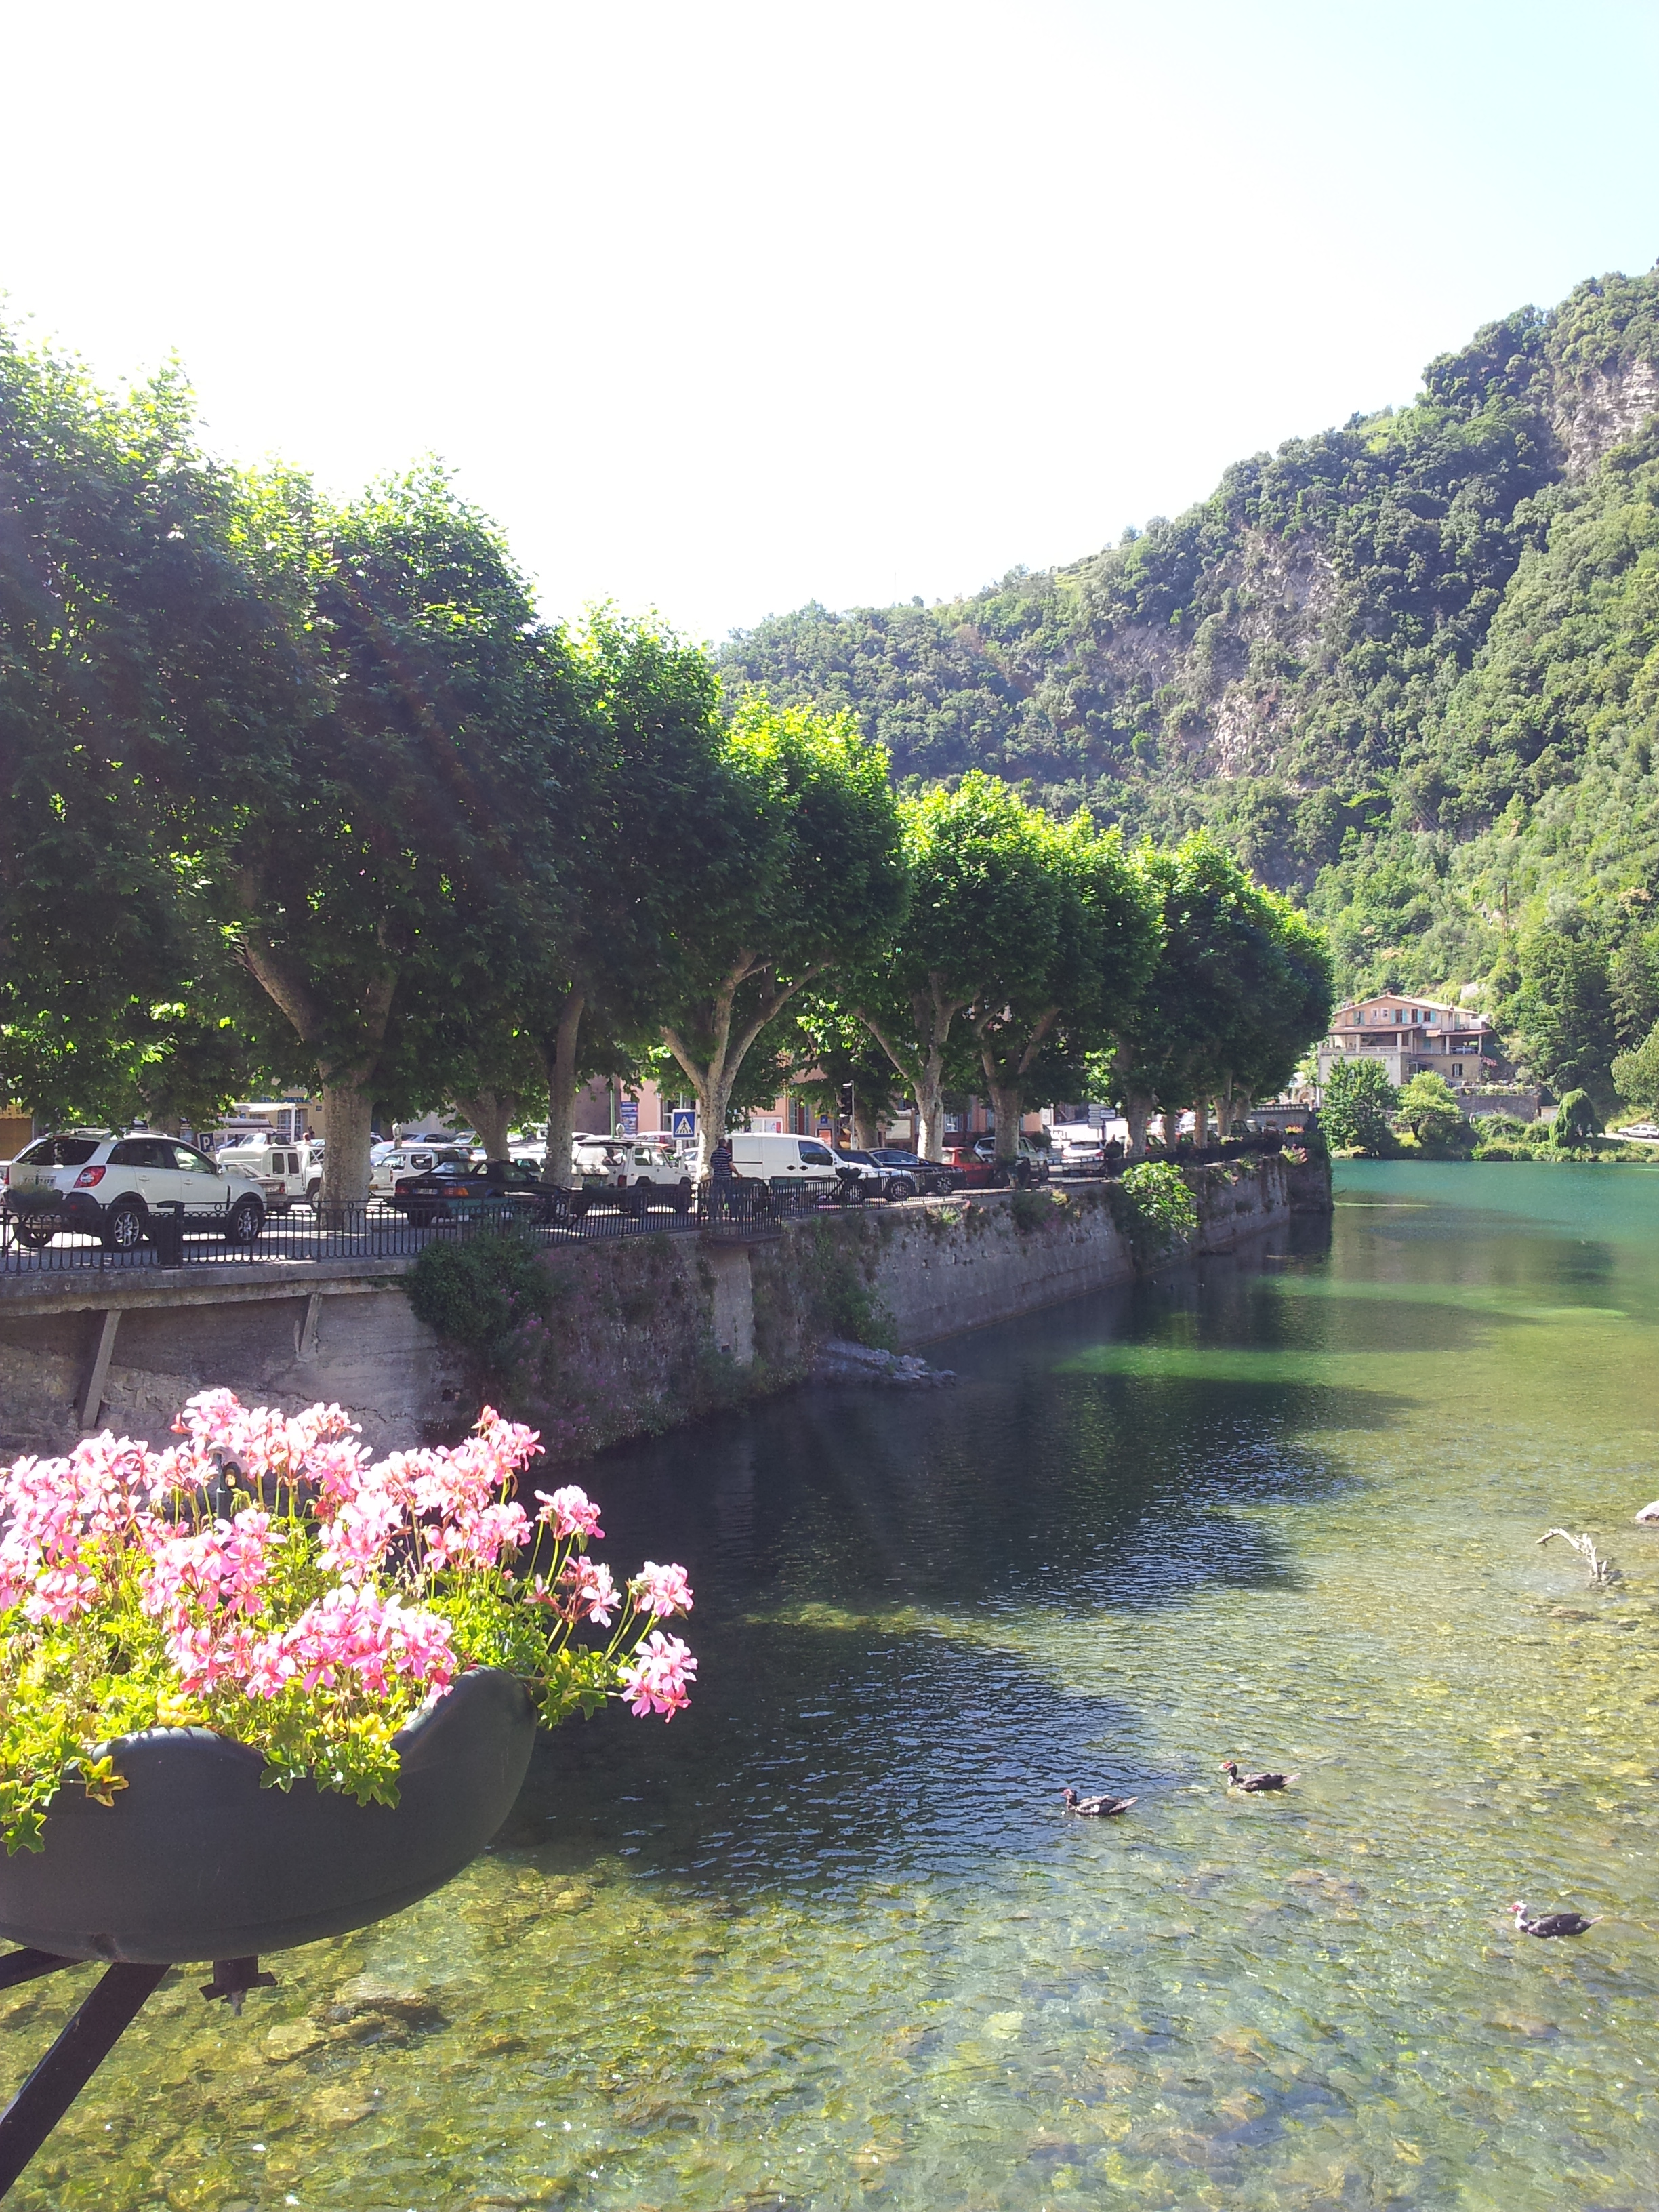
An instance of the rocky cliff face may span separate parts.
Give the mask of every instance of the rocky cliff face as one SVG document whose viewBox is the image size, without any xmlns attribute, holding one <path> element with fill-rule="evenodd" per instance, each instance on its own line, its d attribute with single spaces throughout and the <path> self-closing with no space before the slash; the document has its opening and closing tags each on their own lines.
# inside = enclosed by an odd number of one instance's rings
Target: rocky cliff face
<svg viewBox="0 0 1659 2212">
<path fill-rule="evenodd" d="M 957 605 L 833 612 L 813 606 L 735 638 L 723 656 L 729 688 L 762 682 L 778 697 L 851 706 L 890 748 L 898 775 L 945 777 L 976 766 L 1030 781 L 1058 806 L 1087 799 L 1103 815 L 1164 830 L 1232 804 L 1228 787 L 1273 783 L 1285 818 L 1248 857 L 1283 882 L 1333 859 L 1367 793 L 1410 771 L 1456 685 L 1474 666 L 1525 556 L 1542 545 L 1562 499 L 1590 481 L 1659 415 L 1659 273 L 1590 281 L 1549 313 L 1523 309 L 1428 367 L 1417 401 L 1238 463 L 1204 505 L 1080 562 L 1038 575 L 1019 574 Z M 1484 788 L 1476 805 L 1501 809 L 1509 793 Z"/>
</svg>

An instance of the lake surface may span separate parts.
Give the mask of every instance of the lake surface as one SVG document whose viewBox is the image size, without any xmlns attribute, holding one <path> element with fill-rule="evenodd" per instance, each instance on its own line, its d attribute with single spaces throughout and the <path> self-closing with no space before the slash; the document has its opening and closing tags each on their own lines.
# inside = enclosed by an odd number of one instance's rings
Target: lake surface
<svg viewBox="0 0 1659 2212">
<path fill-rule="evenodd" d="M 526 2207 L 705 2208 L 1462 2207 L 1474 2212 L 1593 2212 L 1659 2205 L 1659 1534 L 1630 1520 L 1659 1490 L 1659 1170 L 1358 1164 L 1340 1169 L 1337 1212 L 1253 1252 L 937 1346 L 948 1392 L 815 1391 L 599 1460 L 580 1475 L 604 1503 L 610 1559 L 684 1559 L 696 1588 L 697 1702 L 668 1727 L 614 1712 L 546 1743 L 500 1846 L 437 1899 L 362 1936 L 275 1959 L 282 1985 L 231 2021 L 177 1976 L 154 2002 L 14 2199 L 33 2211 Z M 6 2003 L 14 2076 L 78 1994 L 46 1982 Z M 1608 1917 L 1576 1944 L 1518 1938 L 1502 1910 L 1512 1898 Z M 1611 1596 L 1593 1595 L 1550 1525 L 1593 1530 L 1627 1577 Z M 1285 1799 L 1228 1798 L 1217 1771 L 1224 1756 L 1302 1773 Z M 1063 1819 L 1066 1782 L 1139 1796 L 1121 1821 Z"/>
</svg>

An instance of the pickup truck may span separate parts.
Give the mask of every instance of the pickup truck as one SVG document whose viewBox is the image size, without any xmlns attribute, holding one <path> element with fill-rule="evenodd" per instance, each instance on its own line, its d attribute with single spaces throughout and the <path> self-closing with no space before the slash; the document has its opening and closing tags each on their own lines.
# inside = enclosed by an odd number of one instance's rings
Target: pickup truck
<svg viewBox="0 0 1659 2212">
<path fill-rule="evenodd" d="M 320 1148 L 304 1141 L 287 1142 L 241 1139 L 219 1148 L 215 1157 L 224 1167 L 258 1182 L 264 1196 L 267 1214 L 287 1213 L 297 1201 L 315 1206 L 321 1190 L 322 1168 Z"/>
</svg>

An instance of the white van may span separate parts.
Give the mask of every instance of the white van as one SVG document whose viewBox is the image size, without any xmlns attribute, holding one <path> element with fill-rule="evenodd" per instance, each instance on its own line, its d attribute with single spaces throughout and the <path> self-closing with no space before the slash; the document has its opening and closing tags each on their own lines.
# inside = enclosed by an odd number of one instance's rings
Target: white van
<svg viewBox="0 0 1659 2212">
<path fill-rule="evenodd" d="M 835 1188 L 840 1180 L 841 1166 L 828 1146 L 811 1138 L 778 1133 L 732 1133 L 730 1137 L 734 1175 L 739 1178 L 770 1183 L 775 1181 Z"/>
</svg>

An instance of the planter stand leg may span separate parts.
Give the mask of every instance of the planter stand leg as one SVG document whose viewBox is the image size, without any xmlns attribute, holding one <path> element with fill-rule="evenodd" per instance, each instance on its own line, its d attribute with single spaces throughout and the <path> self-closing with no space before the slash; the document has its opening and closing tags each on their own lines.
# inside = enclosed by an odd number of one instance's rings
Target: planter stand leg
<svg viewBox="0 0 1659 2212">
<path fill-rule="evenodd" d="M 240 2018 L 246 1993 L 251 1989 L 278 1986 L 274 1973 L 260 1971 L 257 1957 L 215 1960 L 213 1964 L 213 1981 L 201 1987 L 201 1996 L 209 2001 L 227 2000 L 233 2014 Z"/>
<path fill-rule="evenodd" d="M 169 1969 L 166 1966 L 118 1963 L 110 1966 L 0 2117 L 0 2197 L 7 2193 Z M 27 1951 L 0 1962 L 0 1969 L 13 1968 L 11 1980 L 19 1981 L 73 1962 Z M 17 1962 L 26 1959 L 39 1962 L 17 1972 Z"/>
</svg>

